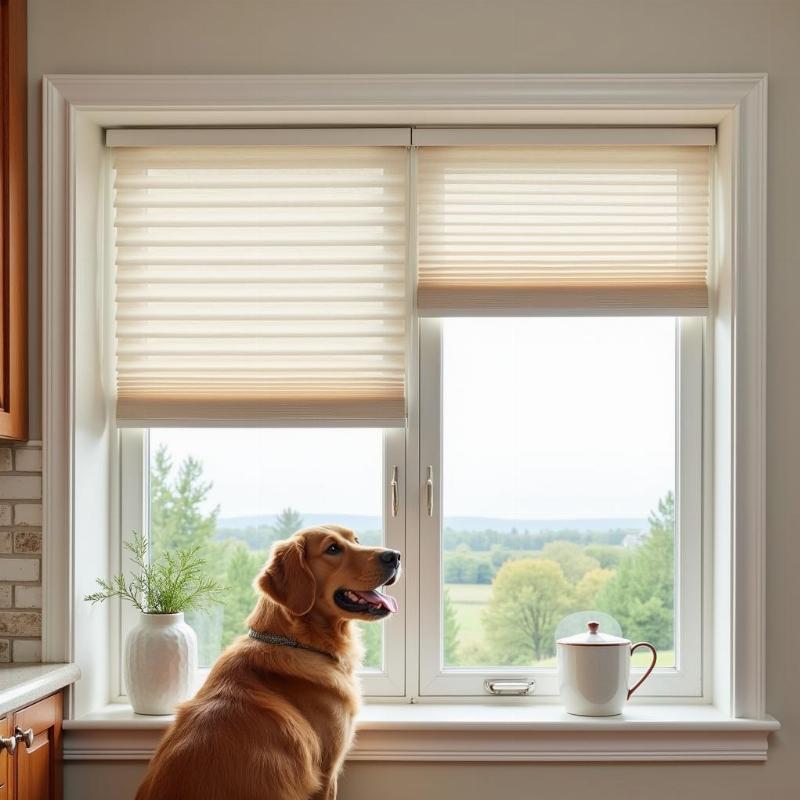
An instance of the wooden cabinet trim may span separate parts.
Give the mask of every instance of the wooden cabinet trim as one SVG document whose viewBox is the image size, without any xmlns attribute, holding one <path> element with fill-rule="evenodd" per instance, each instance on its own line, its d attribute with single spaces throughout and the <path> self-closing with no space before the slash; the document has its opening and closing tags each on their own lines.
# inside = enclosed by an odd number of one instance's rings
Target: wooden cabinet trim
<svg viewBox="0 0 800 800">
<path fill-rule="evenodd" d="M 12 800 L 13 796 L 13 787 L 12 783 L 13 771 L 8 752 L 4 748 L 0 752 L 0 800 Z M 12 724 L 12 715 L 10 714 L 0 721 L 0 736 L 5 737 L 10 737 L 13 729 Z"/>
<path fill-rule="evenodd" d="M 55 694 L 38 701 L 15 712 L 14 717 L 15 726 L 24 730 L 31 728 L 37 734 L 55 725 L 60 716 L 60 694 Z"/>
<path fill-rule="evenodd" d="M 0 99 L 2 103 L 2 134 L 0 142 L 0 247 L 2 266 L 0 273 L 0 439 L 26 441 L 28 436 L 27 273 L 27 67 L 26 0 L 0 0 Z"/>
</svg>

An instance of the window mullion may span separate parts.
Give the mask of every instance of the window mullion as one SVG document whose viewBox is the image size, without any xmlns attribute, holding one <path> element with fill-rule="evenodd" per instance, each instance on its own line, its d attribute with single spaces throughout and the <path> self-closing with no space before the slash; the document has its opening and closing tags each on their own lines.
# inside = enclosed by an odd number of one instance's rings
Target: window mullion
<svg viewBox="0 0 800 800">
<path fill-rule="evenodd" d="M 382 507 L 384 544 L 405 554 L 406 530 L 406 505 L 404 499 L 405 479 L 405 432 L 401 429 L 386 429 L 383 438 L 382 473 L 383 493 Z M 397 600 L 400 612 L 383 622 L 382 645 L 383 649 L 382 668 L 380 672 L 365 671 L 361 676 L 362 689 L 365 696 L 372 697 L 403 696 L 405 689 L 404 671 L 405 629 L 404 623 L 407 612 L 406 599 L 408 595 L 405 577 L 391 587 L 391 593 Z M 393 513 L 391 480 L 396 468 L 398 479 L 398 495 L 397 514 Z"/>
<path fill-rule="evenodd" d="M 419 458 L 418 503 L 420 542 L 420 694 L 428 694 L 441 669 L 442 661 L 442 624 L 441 601 L 442 550 L 441 501 L 442 425 L 441 381 L 441 326 L 437 320 L 420 320 L 420 384 L 419 393 L 420 447 Z M 433 513 L 428 515 L 426 488 L 429 467 L 432 471 Z"/>
</svg>

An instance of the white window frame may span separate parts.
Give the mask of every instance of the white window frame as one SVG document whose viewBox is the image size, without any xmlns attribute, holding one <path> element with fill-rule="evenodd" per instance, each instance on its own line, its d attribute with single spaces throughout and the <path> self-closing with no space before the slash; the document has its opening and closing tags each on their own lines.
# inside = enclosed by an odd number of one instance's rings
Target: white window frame
<svg viewBox="0 0 800 800">
<path fill-rule="evenodd" d="M 635 703 L 654 697 L 702 697 L 702 622 L 705 605 L 702 584 L 702 403 L 703 319 L 685 318 L 679 324 L 680 335 L 676 342 L 676 492 L 678 519 L 676 535 L 676 667 L 658 668 L 638 693 Z M 243 135 L 248 143 L 280 143 L 286 146 L 328 143 L 331 139 L 356 146 L 361 142 L 372 144 L 389 136 L 391 144 L 407 144 L 413 140 L 423 146 L 431 135 L 437 144 L 443 133 L 459 142 L 477 137 L 484 143 L 491 134 L 484 129 L 441 130 L 398 128 L 370 130 L 305 129 L 259 130 L 116 129 L 107 133 L 106 145 L 158 146 L 165 143 L 227 146 L 239 143 Z M 442 613 L 425 613 L 408 623 L 408 637 L 419 647 L 419 663 L 411 667 L 419 676 L 419 696 L 483 697 L 498 702 L 485 688 L 487 678 L 534 679 L 536 689 L 529 694 L 532 701 L 558 696 L 556 669 L 444 669 L 441 661 Z M 383 523 L 387 546 L 405 549 L 404 522 L 407 504 L 415 505 L 420 523 L 408 532 L 416 541 L 421 556 L 418 580 L 421 609 L 442 609 L 441 556 L 441 505 L 437 500 L 432 518 L 421 508 L 427 498 L 414 492 L 401 492 L 398 517 L 391 517 L 389 489 L 393 467 L 398 467 L 399 480 L 405 486 L 405 439 L 401 430 L 385 429 L 383 440 Z M 420 473 L 432 466 L 437 499 L 441 483 L 441 398 L 440 323 L 434 319 L 418 319 L 413 316 L 407 321 L 413 334 L 419 330 L 419 425 L 406 425 L 405 438 L 419 440 Z M 145 428 L 122 428 L 119 432 L 120 483 L 119 524 L 111 547 L 122 569 L 129 567 L 123 545 L 131 542 L 133 530 L 149 537 L 149 437 Z M 404 697 L 405 608 L 402 581 L 396 589 L 401 611 L 385 622 L 383 665 L 379 672 L 364 670 L 361 674 L 362 689 L 367 698 Z M 668 140 L 673 132 L 654 128 L 610 131 L 593 129 L 563 130 L 502 131 L 503 141 L 513 132 L 515 142 L 535 141 L 545 132 L 550 142 L 585 140 L 641 142 Z M 122 642 L 138 617 L 128 604 L 113 603 L 119 610 L 118 634 L 112 644 L 114 700 L 127 701 L 121 675 Z M 408 161 L 411 173 L 406 250 L 414 259 L 413 235 L 417 217 L 415 176 L 416 143 Z M 678 129 L 676 136 L 714 143 L 713 129 Z M 414 286 L 414 263 L 409 264 L 409 285 Z M 106 330 L 109 342 L 113 337 L 113 329 Z"/>
<path fill-rule="evenodd" d="M 704 400 L 710 412 L 707 451 L 713 469 L 704 516 L 707 537 L 704 572 L 713 591 L 704 655 L 711 676 L 701 713 L 681 704 L 662 714 L 662 706 L 640 707 L 635 719 L 592 725 L 544 713 L 548 706 L 511 707 L 507 716 L 499 706 L 416 705 L 396 714 L 379 705 L 364 714 L 354 758 L 401 760 L 605 760 L 766 759 L 767 734 L 779 725 L 766 714 L 765 581 L 766 203 L 767 79 L 765 74 L 663 75 L 598 75 L 50 76 L 43 77 L 42 254 L 43 294 L 43 657 L 48 662 L 75 661 L 83 672 L 67 706 L 67 758 L 147 758 L 164 727 L 155 726 L 148 744 L 126 749 L 88 716 L 110 700 L 109 660 L 96 645 L 110 637 L 110 613 L 89 609 L 80 599 L 112 564 L 108 532 L 116 480 L 113 411 L 103 400 L 111 377 L 97 366 L 102 344 L 96 311 L 105 292 L 97 234 L 104 130 L 124 126 L 311 126 L 442 125 L 573 126 L 716 125 L 715 256 L 711 314 L 706 334 L 715 357 L 705 370 L 711 387 Z M 411 537 L 405 548 L 407 621 L 422 613 L 414 577 L 421 553 Z M 409 639 L 406 660 L 406 694 L 418 698 L 417 651 Z M 407 442 L 406 485 L 420 487 L 418 444 Z M 417 525 L 416 511 L 409 505 L 406 524 Z M 411 425 L 418 419 L 412 392 Z"/>
<path fill-rule="evenodd" d="M 218 130 L 176 128 L 158 130 L 127 128 L 107 130 L 105 137 L 106 147 L 135 146 L 249 145 L 296 146 L 410 146 L 412 129 L 406 127 L 338 128 L 244 129 L 229 128 Z M 149 537 L 149 437 L 147 428 L 128 422 L 118 428 L 114 444 L 119 462 L 119 485 L 112 499 L 111 551 L 115 573 L 130 567 L 125 548 L 132 540 L 133 531 Z M 385 546 L 404 551 L 406 538 L 404 490 L 406 429 L 399 427 L 386 427 L 382 434 L 382 521 Z M 401 580 L 391 591 L 398 601 L 399 611 L 381 623 L 384 629 L 381 670 L 361 670 L 360 681 L 365 696 L 377 698 L 403 697 L 405 690 L 405 585 Z M 111 702 L 128 702 L 123 680 L 122 656 L 125 636 L 137 622 L 137 613 L 130 605 L 114 600 L 109 603 L 112 610 L 111 661 Z M 110 151 L 104 160 L 103 171 L 105 234 L 103 248 L 106 276 L 113 276 L 112 174 Z M 283 423 L 272 421 L 265 424 L 278 427 L 339 427 L 336 422 Z M 396 467 L 398 478 L 399 501 L 396 514 L 392 514 L 391 481 Z M 111 316 L 107 313 L 103 325 L 103 336 L 108 344 L 115 340 Z M 110 348 L 106 348 L 105 370 L 110 376 L 114 371 Z M 226 424 L 187 421 L 186 427 L 201 426 L 225 428 Z M 198 682 L 204 681 L 209 669 L 198 670 Z M 105 304 L 113 308 L 113 298 L 106 294 Z M 367 425 L 378 428 L 380 421 L 370 420 Z M 410 195 L 405 213 L 410 214 Z"/>
<path fill-rule="evenodd" d="M 149 538 L 150 531 L 149 508 L 149 430 L 141 428 L 119 428 L 118 441 L 120 486 L 118 508 L 118 523 L 112 527 L 112 550 L 121 570 L 126 567 L 125 543 L 131 543 L 134 530 Z M 383 622 L 384 632 L 382 639 L 382 665 L 380 670 L 362 670 L 360 678 L 364 694 L 371 697 L 402 697 L 404 693 L 405 588 L 401 580 L 391 591 L 398 601 L 399 611 Z M 382 435 L 382 512 L 384 545 L 401 551 L 405 550 L 405 503 L 399 502 L 396 515 L 392 513 L 391 482 L 395 467 L 398 473 L 399 489 L 401 499 L 405 469 L 405 437 L 403 429 L 384 429 Z M 112 702 L 128 702 L 123 680 L 122 658 L 124 638 L 136 623 L 138 615 L 130 604 L 113 601 L 113 614 L 115 631 L 111 638 L 112 688 Z M 204 680 L 210 669 L 198 670 L 198 681 Z"/>
<path fill-rule="evenodd" d="M 696 318 L 679 318 L 676 328 L 676 442 L 676 574 L 675 595 L 676 665 L 672 668 L 657 668 L 631 702 L 652 702 L 652 698 L 701 698 L 703 694 L 703 665 L 702 654 L 704 599 L 702 558 L 703 548 L 703 381 L 704 319 Z M 558 696 L 557 672 L 552 668 L 444 668 L 442 662 L 442 505 L 441 501 L 442 468 L 441 325 L 437 319 L 421 319 L 420 324 L 420 473 L 424 475 L 431 465 L 433 477 L 433 516 L 420 512 L 420 601 L 422 607 L 441 611 L 422 615 L 420 623 L 420 696 L 486 696 L 485 681 L 489 678 L 536 681 L 531 700 Z"/>
</svg>

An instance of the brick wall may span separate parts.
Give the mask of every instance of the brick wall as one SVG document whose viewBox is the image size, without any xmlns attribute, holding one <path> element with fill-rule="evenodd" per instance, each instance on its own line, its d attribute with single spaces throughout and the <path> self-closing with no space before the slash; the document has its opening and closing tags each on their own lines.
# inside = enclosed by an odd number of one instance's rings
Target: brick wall
<svg viewBox="0 0 800 800">
<path fill-rule="evenodd" d="M 41 442 L 29 442 L 21 445 L 0 445 L 0 662 L 37 662 L 41 660 L 41 616 L 42 594 L 41 581 L 42 523 L 42 457 Z"/>
</svg>

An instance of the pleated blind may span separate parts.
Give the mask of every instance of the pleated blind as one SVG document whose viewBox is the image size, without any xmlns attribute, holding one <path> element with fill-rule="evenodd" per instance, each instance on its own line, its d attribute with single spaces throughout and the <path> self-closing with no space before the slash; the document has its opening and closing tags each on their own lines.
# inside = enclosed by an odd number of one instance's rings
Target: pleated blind
<svg viewBox="0 0 800 800">
<path fill-rule="evenodd" d="M 708 304 L 707 281 L 710 233 L 710 148 L 706 146 L 590 146 L 419 147 L 418 156 L 418 272 L 417 303 L 421 315 L 589 313 L 704 314 Z"/>
<path fill-rule="evenodd" d="M 120 425 L 316 423 L 402 425 L 405 417 L 407 150 L 401 147 L 119 147 L 113 148 L 116 287 L 117 414 Z"/>
</svg>

